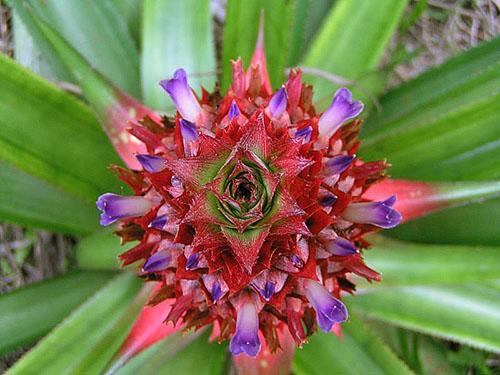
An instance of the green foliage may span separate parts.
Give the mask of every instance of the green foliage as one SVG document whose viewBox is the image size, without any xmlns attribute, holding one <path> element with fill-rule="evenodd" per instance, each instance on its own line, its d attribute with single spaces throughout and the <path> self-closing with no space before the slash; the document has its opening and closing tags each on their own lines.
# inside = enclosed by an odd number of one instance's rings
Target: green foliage
<svg viewBox="0 0 500 375">
<path fill-rule="evenodd" d="M 498 179 L 500 175 L 500 165 L 497 161 L 500 157 L 500 129 L 497 125 L 500 119 L 500 37 L 468 51 L 392 90 L 381 98 L 382 111 L 372 114 L 364 127 L 363 148 L 361 154 L 368 159 L 388 158 L 393 166 L 390 171 L 393 177 L 439 181 L 462 180 L 485 180 Z"/>
<path fill-rule="evenodd" d="M 390 236 L 409 241 L 442 244 L 458 244 L 471 245 L 500 246 L 500 238 L 498 228 L 498 224 L 500 221 L 500 198 L 495 198 L 487 201 L 454 208 L 432 214 L 401 226 L 387 233 Z"/>
<path fill-rule="evenodd" d="M 332 334 L 319 333 L 310 338 L 308 344 L 301 349 L 297 349 L 293 364 L 293 370 L 297 375 L 308 374 L 358 374 L 365 373 L 369 368 L 370 374 L 392 374 L 396 375 L 413 373 L 397 357 L 393 352 L 380 341 L 366 326 L 352 316 L 347 324 L 343 324 L 343 338 L 339 338 Z"/>
<path fill-rule="evenodd" d="M 372 96 L 380 93 L 385 85 L 386 73 L 375 71 L 380 63 L 384 53 L 393 33 L 397 28 L 407 1 L 403 0 L 385 0 L 381 1 L 363 0 L 340 0 L 334 5 L 312 43 L 303 60 L 302 66 L 316 68 L 358 82 L 353 88 L 355 97 L 363 98 L 364 102 L 368 105 L 373 102 Z M 306 80 L 314 85 L 315 99 L 321 108 L 328 105 L 337 86 L 318 76 L 305 75 Z"/>
<path fill-rule="evenodd" d="M 201 84 L 211 92 L 216 78 L 216 68 L 214 42 L 212 31 L 212 21 L 209 11 L 209 0 L 146 0 L 144 4 L 142 43 L 143 47 L 141 68 L 143 93 L 145 103 L 155 109 L 172 110 L 173 106 L 165 92 L 158 84 L 160 80 L 170 78 L 176 69 L 184 68 L 189 75 L 189 83 L 199 94 Z"/>
<path fill-rule="evenodd" d="M 22 288 L 0 296 L 0 355 L 21 346 L 31 344 L 39 337 L 45 334 L 70 313 L 76 307 L 95 292 L 101 286 L 111 279 L 114 273 L 106 272 L 77 271 Z"/>
<path fill-rule="evenodd" d="M 207 330 L 201 334 L 197 333 L 191 333 L 184 336 L 180 333 L 176 333 L 147 349 L 117 371 L 117 375 L 148 374 L 157 373 L 187 375 L 195 373 L 201 375 L 212 375 L 221 374 L 228 359 L 227 344 L 209 343 L 209 331 Z"/>
<path fill-rule="evenodd" d="M 263 17 L 264 25 L 264 39 L 265 49 L 268 61 L 273 63 L 267 65 L 272 85 L 275 88 L 280 86 L 285 78 L 284 72 L 286 66 L 290 43 L 290 31 L 292 27 L 292 15 L 295 1 L 278 1 L 272 2 L 264 0 L 251 0 L 247 1 L 229 0 L 226 11 L 226 21 L 224 31 L 222 57 L 222 93 L 227 91 L 231 78 L 231 59 L 235 60 L 240 56 L 245 67 L 248 67 L 256 44 L 260 17 Z"/>
<path fill-rule="evenodd" d="M 10 374 L 17 374 L 36 373 L 41 369 L 48 373 L 101 373 L 120 346 L 144 302 L 146 296 L 134 298 L 141 284 L 133 274 L 123 273 L 112 280 L 72 313 L 48 335 L 42 340 L 10 370 Z"/>
<path fill-rule="evenodd" d="M 490 351 L 500 352 L 500 290 L 495 288 L 477 284 L 446 286 L 441 285 L 412 287 L 382 288 L 348 299 L 348 304 L 352 311 L 365 315 L 372 318 L 421 332 L 433 335 Z"/>
<path fill-rule="evenodd" d="M 77 245 L 75 250 L 78 266 L 83 269 L 102 269 L 107 270 L 118 269 L 119 267 L 118 255 L 128 250 L 138 243 L 134 242 L 130 242 L 122 246 L 118 237 L 111 229 L 107 228 L 97 232 L 81 240 Z"/>
<path fill-rule="evenodd" d="M 500 279 L 500 247 L 493 247 L 434 245 L 419 245 L 401 242 L 381 242 L 365 252 L 365 262 L 382 274 L 383 280 L 380 285 L 371 285 L 376 288 L 387 286 L 417 285 L 430 284 L 460 284 L 468 282 Z"/>
</svg>

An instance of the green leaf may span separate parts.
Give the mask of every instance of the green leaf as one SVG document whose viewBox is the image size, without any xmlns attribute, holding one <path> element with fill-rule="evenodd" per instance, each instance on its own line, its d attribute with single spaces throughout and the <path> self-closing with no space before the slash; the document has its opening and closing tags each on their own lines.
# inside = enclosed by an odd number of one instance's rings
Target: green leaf
<svg viewBox="0 0 500 375">
<path fill-rule="evenodd" d="M 137 46 L 140 46 L 141 40 L 141 26 L 143 2 L 142 0 L 107 0 L 114 6 L 116 10 L 125 21 L 128 27 L 129 32 Z"/>
<path fill-rule="evenodd" d="M 208 374 L 222 374 L 226 362 L 228 357 L 227 345 L 209 342 L 210 332 L 207 330 L 200 335 L 196 333 L 182 336 L 182 333 L 176 333 L 145 350 L 134 358 L 127 364 L 116 372 L 118 375 L 137 374 L 168 374 L 187 375 L 195 373 L 201 375 Z"/>
<path fill-rule="evenodd" d="M 415 287 L 383 288 L 351 298 L 346 298 L 351 309 L 372 318 L 403 327 L 490 351 L 500 352 L 500 290 L 480 285 L 461 285 L 459 286 L 423 286 Z M 443 265 L 443 272 L 446 272 L 446 265 Z"/>
<path fill-rule="evenodd" d="M 12 38 L 14 59 L 27 68 L 39 75 L 53 81 L 59 80 L 60 81 L 71 82 L 73 79 L 72 75 L 56 56 L 52 55 L 44 55 L 41 51 L 41 47 L 34 40 L 29 30 L 17 14 L 13 11 L 12 16 L 12 30 L 13 34 Z"/>
<path fill-rule="evenodd" d="M 313 38 L 323 21 L 334 1 L 332 0 L 297 0 L 294 2 L 293 13 L 293 25 L 290 29 L 290 48 L 287 65 L 291 67 L 297 65 L 301 59 L 307 47 Z"/>
<path fill-rule="evenodd" d="M 3 220 L 20 224 L 24 226 L 32 226 L 46 229 L 57 232 L 61 232 L 76 235 L 88 234 L 98 229 L 98 213 L 94 204 L 84 202 L 78 198 L 22 171 L 0 160 L 0 216 Z"/>
<path fill-rule="evenodd" d="M 296 6 L 294 1 L 276 1 L 254 0 L 243 1 L 229 0 L 226 9 L 226 18 L 224 31 L 222 57 L 222 93 L 226 92 L 232 79 L 231 59 L 235 60 L 240 56 L 244 66 L 249 66 L 258 37 L 259 21 L 262 11 L 264 19 L 264 43 L 268 63 L 267 66 L 273 88 L 280 87 L 285 78 L 284 72 L 286 67 L 291 35 L 294 5 Z"/>
<path fill-rule="evenodd" d="M 444 211 L 435 213 L 423 218 L 407 223 L 387 232 L 389 236 L 408 241 L 427 243 L 456 244 L 469 245 L 500 246 L 500 237 L 498 234 L 498 224 L 500 221 L 500 199 L 496 198 L 484 202 L 476 203 L 465 206 L 448 209 Z"/>
<path fill-rule="evenodd" d="M 128 250 L 137 244 L 136 240 L 121 246 L 119 237 L 113 233 L 112 228 L 107 229 L 97 232 L 85 238 L 78 243 L 75 250 L 78 267 L 84 269 L 119 269 L 118 255 Z"/>
<path fill-rule="evenodd" d="M 357 319 L 351 316 L 348 323 L 343 324 L 342 329 L 344 338 L 340 339 L 331 333 L 318 333 L 309 338 L 309 343 L 304 345 L 302 349 L 297 349 L 292 367 L 295 374 L 363 374 L 369 369 L 370 374 L 392 374 L 396 375 L 412 373 L 382 341 Z"/>
<path fill-rule="evenodd" d="M 500 37 L 491 41 L 460 55 L 408 82 L 390 91 L 381 99 L 382 111 L 371 115 L 364 127 L 364 136 L 361 154 L 368 159 L 387 158 L 393 166 L 390 171 L 392 177 L 405 177 L 413 179 L 437 181 L 500 179 L 500 164 L 497 162 L 500 156 L 500 129 L 497 125 L 500 119 Z"/>
<path fill-rule="evenodd" d="M 124 339 L 133 323 L 134 318 L 139 312 L 147 296 L 147 293 L 141 293 L 136 297 L 141 283 L 134 274 L 123 273 L 113 279 L 77 309 L 48 335 L 43 339 L 10 370 L 10 374 L 38 373 L 42 368 L 44 372 L 53 374 L 68 373 L 101 373 Z"/>
<path fill-rule="evenodd" d="M 65 275 L 33 284 L 0 296 L 0 355 L 18 347 L 32 343 L 39 337 L 45 334 L 64 318 L 77 306 L 96 291 L 115 274 L 108 272 L 88 272 L 76 271 Z"/>
<path fill-rule="evenodd" d="M 487 280 L 500 279 L 500 247 L 492 247 L 455 246 L 439 245 L 422 245 L 400 242 L 392 242 L 382 241 L 363 253 L 365 261 L 369 266 L 382 274 L 383 281 L 375 287 L 427 284 L 461 283 Z"/>
<path fill-rule="evenodd" d="M 105 191 L 118 189 L 119 185 L 115 177 L 107 169 L 107 165 L 118 162 L 116 154 L 100 128 L 94 116 L 87 107 L 70 95 L 58 89 L 3 55 L 0 55 L 0 126 L 2 130 L 0 137 L 0 159 L 7 161 L 25 172 L 45 180 L 64 191 L 68 192 L 90 202 L 95 201 L 96 196 Z"/>
<path fill-rule="evenodd" d="M 305 67 L 319 69 L 358 82 L 353 88 L 354 96 L 362 98 L 368 106 L 372 101 L 371 96 L 378 94 L 385 87 L 386 75 L 374 73 L 384 56 L 385 50 L 399 22 L 408 1 L 404 0 L 384 0 L 380 1 L 364 0 L 338 0 L 326 18 L 320 30 L 306 54 L 302 63 Z M 325 107 L 330 101 L 337 86 L 323 78 L 317 76 L 305 75 L 305 79 L 314 85 L 315 99 L 321 107 Z M 372 95 L 367 95 L 368 91 Z"/>
<path fill-rule="evenodd" d="M 26 17 L 27 12 L 34 11 L 36 15 L 52 26 L 66 41 L 83 55 L 99 71 L 106 76 L 116 85 L 136 97 L 140 97 L 139 62 L 139 54 L 129 33 L 125 21 L 108 1 L 92 1 L 78 0 L 74 1 L 58 0 L 47 0 L 43 1 L 29 0 L 21 0 L 15 1 L 9 0 L 8 3 L 25 22 L 31 32 L 35 30 L 28 25 L 30 19 Z M 43 40 L 40 46 L 43 54 L 48 55 L 52 52 L 46 49 Z M 35 42 L 44 37 L 34 34 Z M 57 56 L 63 61 L 65 56 Z"/>
<path fill-rule="evenodd" d="M 159 85 L 160 80 L 171 77 L 176 69 L 183 68 L 188 72 L 190 85 L 200 94 L 200 84 L 211 91 L 216 79 L 216 68 L 214 42 L 212 28 L 212 17 L 210 13 L 208 0 L 147 0 L 144 2 L 143 23 L 142 80 L 143 93 L 146 104 L 153 108 L 165 110 L 174 108 L 168 96 Z"/>
</svg>

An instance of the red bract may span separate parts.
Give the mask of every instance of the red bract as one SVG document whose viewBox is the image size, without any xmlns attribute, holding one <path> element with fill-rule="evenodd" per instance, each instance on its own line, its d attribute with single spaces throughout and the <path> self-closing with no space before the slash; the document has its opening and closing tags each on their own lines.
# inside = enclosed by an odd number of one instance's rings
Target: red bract
<svg viewBox="0 0 500 375">
<path fill-rule="evenodd" d="M 107 225 L 119 219 L 122 241 L 139 240 L 140 244 L 120 256 L 124 264 L 142 262 L 142 274 L 146 279 L 158 281 L 162 284 L 150 302 L 153 306 L 167 299 L 175 299 L 171 311 L 165 311 L 165 322 L 183 322 L 186 328 L 214 325 L 219 340 L 231 339 L 230 349 L 233 354 L 245 353 L 254 357 L 260 352 L 262 336 L 272 353 L 280 348 L 284 328 L 300 346 L 318 327 L 327 331 L 348 318 L 347 309 L 340 300 L 342 292 L 352 293 L 356 288 L 349 276 L 354 273 L 369 280 L 380 280 L 379 274 L 364 264 L 360 251 L 368 245 L 363 239 L 363 234 L 382 228 L 393 228 L 402 218 L 393 208 L 394 196 L 377 203 L 363 196 L 369 187 L 383 178 L 387 164 L 381 161 L 367 163 L 356 157 L 361 120 L 355 118 L 363 108 L 362 102 L 353 101 L 349 89 L 338 89 L 329 108 L 322 114 L 317 113 L 311 101 L 313 88 L 302 83 L 300 70 L 292 70 L 287 82 L 275 93 L 271 92 L 262 45 L 258 49 L 248 70 L 244 71 L 240 60 L 233 62 L 233 83 L 226 95 L 205 92 L 199 100 L 188 85 L 186 72 L 178 70 L 172 79 L 160 82 L 179 110 L 173 120 L 146 117 L 138 124 L 134 124 L 130 132 L 145 144 L 148 153 L 136 156 L 143 170 L 133 171 L 119 170 L 120 177 L 135 190 L 135 198 L 106 194 L 99 198 L 98 205 L 102 212 L 101 223 Z"/>
</svg>

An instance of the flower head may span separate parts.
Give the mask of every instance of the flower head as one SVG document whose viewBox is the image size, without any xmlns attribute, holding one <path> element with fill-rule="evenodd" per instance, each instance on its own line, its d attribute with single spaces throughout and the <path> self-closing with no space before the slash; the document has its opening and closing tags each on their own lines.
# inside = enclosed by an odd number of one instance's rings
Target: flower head
<svg viewBox="0 0 500 375">
<path fill-rule="evenodd" d="M 365 233 L 397 225 L 402 218 L 393 207 L 394 197 L 378 203 L 364 197 L 366 189 L 384 177 L 386 165 L 383 161 L 366 163 L 356 156 L 361 121 L 355 118 L 363 108 L 362 102 L 353 101 L 349 89 L 339 89 L 330 107 L 323 113 L 317 113 L 311 102 L 311 87 L 301 83 L 301 70 L 292 70 L 287 82 L 275 93 L 271 92 L 263 50 L 258 50 L 246 74 L 240 60 L 233 63 L 233 83 L 225 97 L 205 93 L 199 101 L 187 84 L 187 74 L 182 70 L 175 71 L 173 78 L 161 83 L 171 97 L 178 111 L 173 119 L 143 121 L 142 137 L 148 140 L 148 154 L 136 155 L 143 169 L 120 175 L 134 190 L 136 195 L 128 198 L 107 193 L 99 198 L 98 207 L 102 211 L 101 222 L 105 226 L 119 219 L 127 240 L 139 240 L 138 245 L 120 256 L 125 264 L 140 262 L 145 277 L 161 281 L 162 287 L 153 299 L 156 303 L 165 298 L 176 298 L 178 302 L 165 320 L 175 322 L 181 319 L 188 328 L 214 324 L 220 339 L 229 339 L 232 354 L 258 355 L 262 336 L 272 351 L 279 349 L 278 332 L 287 328 L 299 346 L 319 327 L 326 331 L 347 319 L 347 309 L 340 300 L 341 292 L 353 292 L 354 286 L 348 277 L 352 273 L 377 281 L 380 276 L 364 264 L 361 250 L 369 244 L 362 239 Z"/>
</svg>

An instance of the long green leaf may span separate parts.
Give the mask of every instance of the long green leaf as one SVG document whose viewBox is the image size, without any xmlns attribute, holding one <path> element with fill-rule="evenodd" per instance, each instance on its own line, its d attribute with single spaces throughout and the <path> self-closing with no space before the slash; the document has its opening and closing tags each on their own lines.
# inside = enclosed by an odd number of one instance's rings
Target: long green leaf
<svg viewBox="0 0 500 375">
<path fill-rule="evenodd" d="M 53 374 L 68 373 L 101 373 L 108 362 L 121 344 L 139 311 L 146 296 L 141 294 L 139 298 L 135 298 L 141 284 L 133 274 L 124 273 L 114 278 L 76 310 L 54 330 L 42 340 L 10 370 L 10 374 L 38 373 L 42 368 L 44 372 Z"/>
<path fill-rule="evenodd" d="M 390 374 L 399 375 L 412 373 L 382 341 L 357 319 L 351 317 L 348 323 L 343 325 L 343 338 L 340 339 L 331 333 L 318 333 L 311 337 L 308 343 L 301 349 L 297 349 L 292 367 L 295 374 L 299 375 L 306 374 L 360 374 L 368 372 L 372 374 Z"/>
<path fill-rule="evenodd" d="M 75 250 L 77 262 L 79 268 L 86 269 L 105 269 L 110 270 L 119 268 L 118 255 L 128 250 L 138 243 L 132 242 L 120 246 L 120 240 L 118 236 L 112 232 L 112 230 L 107 229 L 105 230 L 99 231 L 85 238 L 78 243 Z"/>
<path fill-rule="evenodd" d="M 107 169 L 107 164 L 119 162 L 115 152 L 101 130 L 95 118 L 89 109 L 73 97 L 43 80 L 3 55 L 0 55 L 0 159 L 5 160 L 28 173 L 47 181 L 61 189 L 91 202 L 98 194 L 108 190 L 117 189 L 119 185 L 114 177 Z"/>
<path fill-rule="evenodd" d="M 17 223 L 26 226 L 32 226 L 47 229 L 52 231 L 78 235 L 88 234 L 98 229 L 98 215 L 94 204 L 84 202 L 76 197 L 58 189 L 44 181 L 36 178 L 0 160 L 0 220 Z"/>
<path fill-rule="evenodd" d="M 500 247 L 449 246 L 445 245 L 420 245 L 401 242 L 383 242 L 364 252 L 365 263 L 382 274 L 383 281 L 375 287 L 451 283 L 460 284 L 466 282 L 470 282 L 500 279 Z"/>
<path fill-rule="evenodd" d="M 383 288 L 361 295 L 347 299 L 352 310 L 373 318 L 410 329 L 440 337 L 490 351 L 500 352 L 500 290 L 480 285 L 462 285 L 458 286 L 429 286 L 390 288 Z M 443 264 L 443 272 L 447 272 L 445 266 Z"/>
<path fill-rule="evenodd" d="M 182 333 L 176 333 L 164 340 L 147 349 L 134 358 L 126 365 L 117 371 L 118 375 L 137 374 L 170 374 L 187 375 L 196 373 L 202 375 L 204 374 L 211 375 L 221 374 L 228 357 L 227 345 L 208 342 L 210 334 L 208 330 L 197 337 L 197 333 L 182 337 Z"/>
<path fill-rule="evenodd" d="M 290 29 L 290 49 L 287 61 L 288 66 L 295 66 L 300 62 L 309 44 L 320 27 L 329 10 L 334 2 L 333 0 L 295 0 L 293 10 L 293 23 Z"/>
<path fill-rule="evenodd" d="M 386 48 L 393 34 L 397 27 L 407 2 L 406 0 L 382 0 L 378 1 L 366 0 L 338 0 L 326 18 L 320 30 L 306 54 L 302 63 L 306 67 L 318 69 L 335 74 L 344 78 L 357 81 L 362 90 L 353 87 L 356 96 L 362 98 L 368 105 L 372 100 L 365 94 L 368 90 L 372 95 L 377 94 L 384 88 L 386 78 L 384 74 L 379 75 L 374 73 L 380 63 Z M 328 104 L 337 86 L 317 76 L 305 75 L 306 80 L 314 85 L 315 99 L 323 107 Z"/>
<path fill-rule="evenodd" d="M 200 94 L 200 84 L 211 91 L 216 78 L 215 50 L 212 29 L 212 18 L 210 13 L 208 0 L 147 0 L 144 2 L 143 21 L 142 84 L 145 103 L 153 108 L 166 110 L 173 108 L 169 98 L 158 84 L 160 80 L 171 77 L 176 69 L 184 68 L 189 75 L 189 81 L 192 87 Z"/>
<path fill-rule="evenodd" d="M 387 232 L 389 236 L 408 241 L 427 243 L 437 243 L 446 244 L 469 245 L 500 246 L 500 239 L 498 227 L 500 220 L 500 199 L 496 198 L 484 202 L 476 203 L 470 205 L 448 209 L 444 211 L 432 214 L 426 217 L 407 223 Z"/>
<path fill-rule="evenodd" d="M 500 120 L 500 37 L 460 55 L 389 92 L 381 99 L 382 111 L 371 116 L 365 125 L 362 155 L 369 159 L 387 158 L 393 166 L 390 171 L 392 176 L 439 181 L 491 179 L 500 179 L 500 129 L 497 125 Z"/>
<path fill-rule="evenodd" d="M 30 344 L 39 337 L 45 334 L 64 318 L 77 306 L 86 299 L 114 275 L 110 272 L 77 271 L 58 277 L 33 284 L 0 296 L 0 354 L 3 354 L 20 346 Z"/>
<path fill-rule="evenodd" d="M 19 0 L 15 1 L 9 0 L 8 3 L 25 22 L 30 22 L 26 17 L 27 9 L 31 9 L 46 22 L 50 24 L 53 28 L 77 50 L 99 71 L 111 80 L 114 84 L 136 97 L 140 97 L 139 62 L 139 54 L 129 33 L 125 21 L 108 1 L 64 0 L 48 0 L 44 1 L 30 0 Z M 50 51 L 42 40 L 40 45 L 42 53 L 50 55 Z M 36 30 L 33 36 L 37 42 L 44 37 L 37 35 Z M 62 61 L 65 56 L 59 56 Z"/>
<path fill-rule="evenodd" d="M 261 13 L 263 13 L 264 21 L 264 41 L 268 64 L 268 70 L 273 87 L 279 87 L 285 78 L 284 71 L 289 53 L 293 16 L 292 14 L 296 1 L 277 1 L 253 0 L 245 1 L 229 0 L 226 9 L 226 18 L 224 32 L 222 56 L 222 92 L 226 91 L 231 81 L 231 59 L 235 60 L 241 56 L 244 66 L 248 66 L 256 44 Z"/>
</svg>

